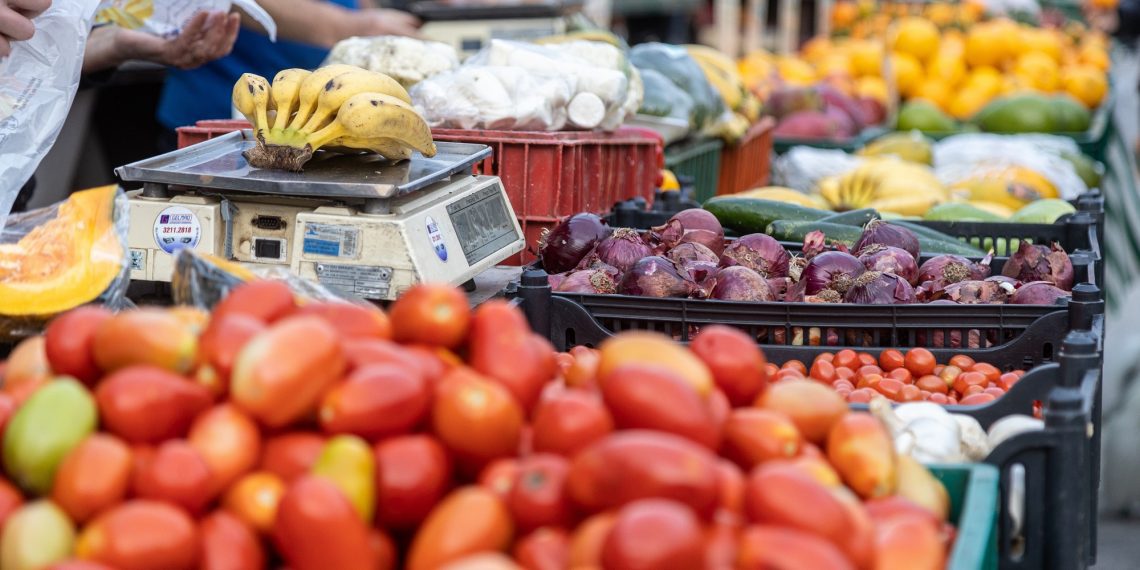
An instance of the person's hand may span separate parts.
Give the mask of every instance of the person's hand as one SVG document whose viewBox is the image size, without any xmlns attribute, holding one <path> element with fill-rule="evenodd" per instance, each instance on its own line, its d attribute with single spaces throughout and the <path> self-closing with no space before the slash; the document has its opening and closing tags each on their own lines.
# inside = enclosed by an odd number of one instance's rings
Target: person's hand
<svg viewBox="0 0 1140 570">
<path fill-rule="evenodd" d="M 238 34 L 241 20 L 239 15 L 220 12 L 207 13 L 201 12 L 196 14 L 178 36 L 170 39 L 165 39 L 140 31 L 120 29 L 116 41 L 120 46 L 124 61 L 132 59 L 149 61 L 182 69 L 192 69 L 228 55 L 232 49 Z"/>
<path fill-rule="evenodd" d="M 51 4 L 51 0 L 0 0 L 0 57 L 8 56 L 12 48 L 11 43 L 15 41 L 26 41 L 34 35 L 35 28 L 32 19 L 48 9 Z"/>
<path fill-rule="evenodd" d="M 417 37 L 421 22 L 417 17 L 407 12 L 389 9 L 369 9 L 354 13 L 350 16 L 357 21 L 358 31 L 353 35 L 360 36 L 374 36 L 389 35 Z"/>
</svg>

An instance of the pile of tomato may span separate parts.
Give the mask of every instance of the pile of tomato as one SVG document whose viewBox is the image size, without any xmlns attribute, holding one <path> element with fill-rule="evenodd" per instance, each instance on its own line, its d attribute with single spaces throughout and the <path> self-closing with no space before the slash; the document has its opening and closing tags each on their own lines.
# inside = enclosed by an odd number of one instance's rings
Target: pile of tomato
<svg viewBox="0 0 1140 570">
<path fill-rule="evenodd" d="M 236 289 L 209 314 L 191 309 L 140 309 L 114 314 L 93 306 L 59 316 L 41 336 L 21 343 L 1 370 L 0 413 L 3 468 L 0 484 L 0 564 L 6 570 L 249 570 L 520 569 L 936 568 L 944 566 L 955 537 L 947 491 L 928 469 L 897 454 L 887 429 L 870 414 L 851 411 L 838 391 L 822 382 L 789 377 L 809 374 L 803 366 L 774 369 L 751 339 L 731 327 L 706 327 L 689 348 L 652 333 L 623 333 L 594 348 L 558 354 L 507 301 L 490 301 L 471 311 L 463 294 L 450 287 L 423 285 L 406 292 L 386 313 L 372 307 L 300 300 L 282 283 L 259 280 Z M 845 351 L 813 363 L 812 377 L 838 382 L 848 369 L 883 391 L 901 369 L 921 378 L 938 373 L 913 350 L 879 375 Z"/>
<path fill-rule="evenodd" d="M 915 348 L 904 352 L 894 349 L 884 350 L 878 358 L 868 353 L 847 349 L 819 354 L 809 367 L 799 360 L 790 360 L 779 366 L 769 363 L 767 367 L 769 376 L 774 379 L 811 379 L 830 385 L 850 402 L 866 403 L 879 394 L 895 402 L 928 401 L 944 405 L 982 405 L 1001 397 L 1025 374 L 1024 370 L 1003 371 L 991 364 L 977 361 L 966 355 L 954 355 L 946 364 L 939 364 L 929 349 Z"/>
</svg>

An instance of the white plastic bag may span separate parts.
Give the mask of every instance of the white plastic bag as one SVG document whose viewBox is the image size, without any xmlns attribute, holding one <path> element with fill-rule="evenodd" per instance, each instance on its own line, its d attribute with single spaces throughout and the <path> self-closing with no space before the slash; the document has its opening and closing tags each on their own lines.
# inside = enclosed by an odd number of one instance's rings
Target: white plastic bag
<svg viewBox="0 0 1140 570">
<path fill-rule="evenodd" d="M 53 145 L 67 116 L 79 83 L 85 45 L 98 0 L 55 0 L 46 12 L 34 20 L 35 34 L 29 41 L 15 42 L 10 56 L 0 61 L 0 227 L 4 227 L 6 219 L 21 187 L 30 179 L 40 162 Z"/>
<path fill-rule="evenodd" d="M 493 66 L 463 66 L 456 70 L 439 74 L 416 85 L 411 89 L 410 94 L 417 108 L 430 126 L 437 127 L 467 129 L 556 131 L 562 129 L 567 123 L 566 108 L 574 91 L 567 79 L 554 72 L 535 72 L 513 67 Z"/>
<path fill-rule="evenodd" d="M 101 0 L 95 16 L 95 24 L 111 24 L 127 29 L 137 30 L 165 38 L 176 37 L 193 16 L 199 12 L 228 12 L 232 6 L 236 6 L 245 12 L 262 26 L 271 40 L 276 41 L 276 26 L 271 17 L 253 0 L 180 0 Z"/>
<path fill-rule="evenodd" d="M 378 36 L 374 37 L 353 37 L 340 41 L 333 47 L 324 64 L 347 64 L 386 74 L 400 82 L 405 88 L 409 88 L 425 79 L 459 67 L 459 56 L 453 46 L 444 43 L 397 36 Z"/>
<path fill-rule="evenodd" d="M 861 157 L 849 154 L 841 150 L 821 149 L 797 145 L 775 160 L 773 167 L 773 184 L 810 193 L 815 189 L 819 181 L 827 177 L 841 175 L 858 167 L 864 161 Z"/>
<path fill-rule="evenodd" d="M 997 168 L 1019 166 L 1039 173 L 1047 178 L 1058 190 L 1061 199 L 1071 200 L 1088 191 L 1087 186 L 1077 173 L 1072 164 L 1064 158 L 1064 154 L 1079 154 L 1079 149 L 1072 139 L 1053 135 L 1035 134 L 1008 135 L 971 133 L 951 136 L 935 144 L 933 150 L 934 165 L 937 176 L 947 187 L 971 177 L 981 171 Z"/>
</svg>

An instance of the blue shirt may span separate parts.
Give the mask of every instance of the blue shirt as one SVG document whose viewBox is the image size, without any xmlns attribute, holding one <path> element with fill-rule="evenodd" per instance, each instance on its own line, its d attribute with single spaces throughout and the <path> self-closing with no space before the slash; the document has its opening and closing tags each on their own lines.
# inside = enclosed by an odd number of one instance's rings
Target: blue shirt
<svg viewBox="0 0 1140 570">
<path fill-rule="evenodd" d="M 192 125 L 203 119 L 227 119 L 232 117 L 231 97 L 233 85 L 243 73 L 255 73 L 271 80 L 281 69 L 294 68 L 314 69 L 319 66 L 328 54 L 328 49 L 280 39 L 274 44 L 263 34 L 242 28 L 230 55 L 192 70 L 169 69 L 158 107 L 157 116 L 159 122 L 168 129 Z M 328 0 L 349 9 L 357 9 L 357 0 Z"/>
</svg>

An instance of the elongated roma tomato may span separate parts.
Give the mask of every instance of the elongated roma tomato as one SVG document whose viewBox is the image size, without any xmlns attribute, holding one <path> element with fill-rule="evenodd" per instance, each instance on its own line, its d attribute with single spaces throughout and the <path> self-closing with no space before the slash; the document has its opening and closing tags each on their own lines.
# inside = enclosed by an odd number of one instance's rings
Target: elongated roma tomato
<svg viewBox="0 0 1140 570">
<path fill-rule="evenodd" d="M 275 280 L 256 280 L 244 284 L 230 291 L 213 309 L 213 318 L 217 319 L 233 314 L 239 314 L 249 316 L 258 320 L 265 324 L 271 324 L 294 311 L 296 307 L 295 297 L 286 282 Z"/>
<path fill-rule="evenodd" d="M 536 452 L 548 452 L 571 457 L 579 451 L 615 430 L 613 419 L 598 395 L 582 390 L 570 389 L 540 402 L 536 408 L 532 425 L 534 432 L 533 446 Z"/>
<path fill-rule="evenodd" d="M 196 515 L 201 513 L 211 498 L 211 473 L 208 465 L 201 455 L 193 447 L 181 440 L 171 440 L 158 447 L 153 458 L 143 467 L 134 481 L 136 494 L 140 498 L 166 502 L 181 507 L 191 514 Z"/>
<path fill-rule="evenodd" d="M 377 553 L 372 547 L 369 529 L 344 495 L 332 482 L 317 476 L 303 476 L 290 485 L 280 502 L 273 527 L 273 537 L 278 550 L 292 570 L 321 570 L 335 568 L 343 570 L 373 570 L 377 565 Z"/>
<path fill-rule="evenodd" d="M 389 313 L 395 340 L 404 343 L 412 343 L 449 348 L 457 348 L 467 336 L 471 316 L 468 301 L 465 295 L 453 286 L 441 284 L 421 284 L 412 287 L 404 293 L 390 306 Z"/>
<path fill-rule="evenodd" d="M 234 366 L 231 388 L 231 401 L 268 427 L 282 427 L 295 421 L 316 408 L 320 396 L 341 377 L 345 368 L 345 361 L 338 335 L 332 327 L 319 318 L 312 316 L 298 316 L 283 320 L 254 338 L 242 349 Z"/>
<path fill-rule="evenodd" d="M 106 565 L 97 562 L 77 560 L 69 560 L 52 564 L 43 570 L 117 570 Z"/>
<path fill-rule="evenodd" d="M 655 430 L 680 436 L 713 450 L 718 446 L 720 434 L 705 397 L 701 396 L 694 387 L 679 375 L 662 365 L 637 363 L 627 363 L 615 367 L 598 379 L 604 400 L 618 428 Z"/>
<path fill-rule="evenodd" d="M 185 435 L 195 417 L 210 406 L 211 398 L 206 389 L 182 377 L 162 369 L 150 366 L 135 366 L 116 371 L 102 380 L 95 392 L 101 423 L 106 430 L 133 444 L 146 443 L 156 443 Z"/>
<path fill-rule="evenodd" d="M 76 545 L 77 558 L 98 562 L 122 570 L 192 570 L 197 567 L 199 544 L 197 529 L 189 516 L 179 508 L 163 503 L 145 500 L 131 500 L 101 514 L 82 530 Z"/>
<path fill-rule="evenodd" d="M 767 386 L 766 360 L 753 339 L 740 330 L 732 327 L 720 325 L 703 326 L 689 347 L 708 367 L 713 375 L 714 382 L 725 394 L 734 406 L 749 406 Z"/>
<path fill-rule="evenodd" d="M 894 445 L 891 437 L 882 423 L 871 414 L 851 412 L 847 414 L 832 427 L 827 444 L 827 457 L 850 488 L 865 499 L 884 497 L 894 493 L 897 483 L 897 475 Z"/>
<path fill-rule="evenodd" d="M 600 346 L 600 359 L 597 372 L 599 378 L 605 377 L 620 365 L 632 363 L 649 364 L 664 366 L 683 378 L 693 386 L 701 396 L 707 396 L 715 385 L 712 373 L 702 360 L 696 356 L 689 350 L 660 333 L 640 331 L 623 332 L 608 339 Z"/>
<path fill-rule="evenodd" d="M 561 570 L 570 567 L 570 541 L 566 531 L 557 528 L 545 527 L 536 530 L 517 541 L 513 550 L 513 556 L 524 569 L 531 570 Z"/>
<path fill-rule="evenodd" d="M 45 339 L 41 335 L 22 340 L 12 351 L 8 358 L 4 376 L 3 392 L 13 398 L 15 402 L 22 403 L 35 391 L 46 384 L 52 378 L 52 372 L 45 349 Z"/>
<path fill-rule="evenodd" d="M 482 304 L 473 312 L 469 337 L 469 362 L 475 370 L 505 386 L 512 394 L 524 410 L 530 411 L 537 401 L 544 385 L 556 375 L 557 365 L 554 349 L 547 340 L 535 337 L 522 313 L 504 300 L 493 300 Z"/>
<path fill-rule="evenodd" d="M 88 305 L 71 310 L 53 319 L 45 331 L 45 349 L 47 358 L 54 373 L 73 377 L 88 385 L 92 385 L 100 377 L 100 370 L 95 360 L 93 339 L 96 331 L 101 324 L 111 317 L 112 313 L 102 306 Z"/>
<path fill-rule="evenodd" d="M 602 568 L 602 550 L 605 542 L 616 521 L 616 512 L 608 511 L 596 514 L 586 519 L 576 527 L 571 537 L 570 550 L 570 568 L 594 567 Z"/>
<path fill-rule="evenodd" d="M 724 455 L 735 462 L 743 469 L 748 470 L 766 461 L 777 459 L 787 459 L 795 456 L 799 453 L 802 442 L 802 438 L 794 423 L 786 416 L 778 412 L 753 408 L 742 408 L 733 411 L 726 424 L 724 440 L 722 447 Z"/>
<path fill-rule="evenodd" d="M 321 318 L 334 327 L 343 339 L 374 339 L 389 340 L 392 335 L 392 327 L 388 317 L 380 308 L 343 302 L 329 302 L 319 301 L 306 303 L 295 313 L 299 315 L 313 315 Z"/>
<path fill-rule="evenodd" d="M 330 390 L 323 398 L 319 412 L 320 423 L 325 432 L 332 434 L 352 434 L 371 440 L 407 433 L 425 420 L 430 409 L 432 395 L 429 385 L 417 370 L 404 368 L 393 365 L 367 365 L 352 372 L 344 381 Z"/>
<path fill-rule="evenodd" d="M 223 404 L 209 410 L 198 417 L 192 425 L 188 437 L 188 442 L 204 459 L 210 470 L 210 495 L 215 496 L 242 475 L 252 470 L 257 464 L 260 454 L 260 435 L 256 423 L 248 416 L 232 405 Z"/>
<path fill-rule="evenodd" d="M 324 436 L 316 433 L 299 431 L 285 433 L 267 439 L 263 447 L 259 469 L 265 471 L 273 473 L 286 483 L 290 483 L 302 475 L 309 473 L 323 449 L 326 440 Z"/>
<path fill-rule="evenodd" d="M 456 490 L 435 508 L 416 534 L 409 553 L 406 566 L 408 570 L 429 570 L 477 553 L 504 550 L 509 546 L 513 531 L 510 514 L 506 506 L 493 492 L 478 486 L 470 486 Z"/>
<path fill-rule="evenodd" d="M 255 336 L 265 330 L 266 326 L 263 322 L 252 316 L 240 314 L 232 314 L 213 317 L 199 338 L 199 366 L 195 373 L 195 380 L 216 396 L 222 396 L 228 393 L 234 363 L 242 348 Z"/>
<path fill-rule="evenodd" d="M 265 565 L 265 555 L 259 537 L 247 524 L 233 515 L 224 511 L 218 511 L 204 518 L 198 526 L 202 544 L 202 553 L 199 565 L 199 570 L 262 570 Z"/>
<path fill-rule="evenodd" d="M 646 498 L 663 498 L 676 500 L 692 508 L 703 517 L 711 517 L 717 506 L 719 497 L 717 460 L 715 456 L 705 448 L 681 437 L 661 432 L 642 430 L 628 430 L 614 433 L 583 450 L 572 461 L 567 484 L 568 492 L 578 506 L 591 513 L 621 506 L 636 500 Z"/>
<path fill-rule="evenodd" d="M 285 483 L 277 476 L 268 472 L 253 472 L 242 477 L 227 490 L 222 502 L 225 509 L 261 533 L 270 533 L 281 499 L 285 491 Z"/>
<path fill-rule="evenodd" d="M 494 459 L 515 454 L 518 450 L 524 419 L 522 409 L 506 388 L 467 369 L 457 369 L 447 375 L 437 390 L 432 415 L 434 431 L 440 439 L 457 457 L 462 464 L 478 467 Z"/>
<path fill-rule="evenodd" d="M 412 435 L 385 439 L 374 447 L 376 462 L 377 514 L 379 525 L 388 528 L 411 528 L 421 523 L 446 493 L 451 483 L 451 463 L 446 451 L 436 438 L 426 435 Z"/>
<path fill-rule="evenodd" d="M 624 506 L 618 513 L 613 527 L 603 545 L 602 558 L 604 568 L 619 568 L 633 570 L 668 570 L 676 568 L 701 568 L 704 561 L 704 541 L 700 522 L 689 508 L 677 502 L 660 499 L 643 499 Z"/>
<path fill-rule="evenodd" d="M 108 434 L 97 433 L 87 437 L 66 456 L 54 479 L 51 498 L 58 505 L 77 523 L 84 523 L 100 512 L 122 502 L 128 490 L 131 475 L 132 457 L 130 448 L 118 438 Z"/>
<path fill-rule="evenodd" d="M 565 483 L 569 469 L 569 461 L 561 456 L 550 454 L 535 454 L 521 460 L 520 468 L 507 501 L 508 506 L 520 530 L 525 532 L 545 526 L 560 527 L 569 527 L 573 521 L 573 508 L 565 489 Z"/>
<path fill-rule="evenodd" d="M 736 567 L 742 570 L 753 570 L 814 568 L 840 570 L 855 570 L 855 566 L 842 553 L 836 546 L 824 539 L 807 532 L 788 527 L 768 525 L 759 525 L 747 527 L 741 535 L 739 552 Z"/>
<path fill-rule="evenodd" d="M 137 365 L 149 365 L 180 374 L 188 373 L 196 363 L 198 334 L 186 325 L 172 312 L 157 309 L 145 308 L 118 313 L 101 323 L 95 331 L 92 342 L 95 361 L 103 372 L 110 372 Z"/>
</svg>

